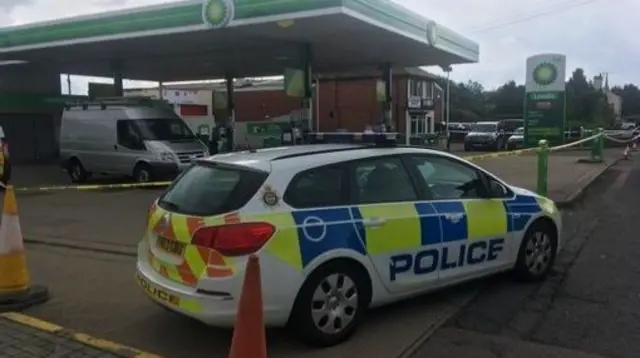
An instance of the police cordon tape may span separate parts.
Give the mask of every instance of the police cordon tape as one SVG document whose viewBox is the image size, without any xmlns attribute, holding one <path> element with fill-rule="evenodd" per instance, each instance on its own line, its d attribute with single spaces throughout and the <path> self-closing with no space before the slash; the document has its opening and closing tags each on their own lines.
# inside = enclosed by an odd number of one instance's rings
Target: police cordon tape
<svg viewBox="0 0 640 358">
<path fill-rule="evenodd" d="M 62 191 L 67 190 L 92 191 L 97 190 L 120 189 L 148 188 L 159 187 L 168 187 L 172 182 L 170 181 L 164 181 L 160 182 L 136 183 L 101 184 L 78 185 L 31 187 L 18 187 L 14 188 L 14 191 L 19 192 L 28 192 L 32 193 L 37 192 Z M 6 187 L 1 182 L 0 186 Z"/>
<path fill-rule="evenodd" d="M 477 161 L 496 158 L 512 156 L 518 156 L 524 154 L 537 152 L 541 148 L 537 147 L 530 148 L 510 151 L 470 156 L 469 155 L 463 158 L 470 161 Z M 548 150 L 549 152 L 553 152 L 562 150 L 574 147 L 584 143 L 589 142 L 604 134 L 597 134 L 592 136 L 573 142 L 553 147 L 549 147 Z"/>
<path fill-rule="evenodd" d="M 114 189 L 127 189 L 168 187 L 173 181 L 158 181 L 160 182 L 136 183 L 97 184 L 79 185 L 53 186 L 33 187 L 16 187 L 13 191 L 20 192 L 30 192 L 28 193 L 72 190 L 85 191 L 105 190 Z M 493 153 L 464 157 L 464 159 L 471 161 L 477 161 L 496 158 L 512 156 L 518 156 L 523 154 L 532 153 L 539 151 L 539 147 L 530 148 L 503 152 Z M 577 141 L 558 146 L 548 148 L 549 153 L 573 147 L 593 140 L 601 136 L 608 139 L 614 140 L 616 139 L 609 138 L 603 132 Z M 640 138 L 639 136 L 632 139 Z M 1 182 L 0 186 L 4 186 Z"/>
<path fill-rule="evenodd" d="M 616 143 L 625 144 L 630 144 L 640 139 L 640 135 L 638 135 L 632 138 L 624 140 L 621 140 L 617 139 L 605 134 L 604 137 L 606 139 Z"/>
</svg>

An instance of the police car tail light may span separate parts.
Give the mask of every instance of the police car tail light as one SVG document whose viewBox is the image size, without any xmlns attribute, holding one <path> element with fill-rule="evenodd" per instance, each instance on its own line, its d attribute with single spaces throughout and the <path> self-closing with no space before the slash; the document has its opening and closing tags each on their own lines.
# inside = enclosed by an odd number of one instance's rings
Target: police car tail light
<svg viewBox="0 0 640 358">
<path fill-rule="evenodd" d="M 271 238 L 275 231 L 275 227 L 269 223 L 257 222 L 252 222 L 200 228 L 193 235 L 192 240 L 192 244 L 213 249 L 225 256 L 240 256 L 250 254 L 259 250 Z"/>
</svg>

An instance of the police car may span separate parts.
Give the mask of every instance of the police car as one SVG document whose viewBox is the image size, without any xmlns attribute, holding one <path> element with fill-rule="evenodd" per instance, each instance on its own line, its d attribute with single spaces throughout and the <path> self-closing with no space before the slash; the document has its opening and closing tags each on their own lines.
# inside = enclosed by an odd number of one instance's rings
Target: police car
<svg viewBox="0 0 640 358">
<path fill-rule="evenodd" d="M 261 263 L 265 322 L 271 326 L 288 326 L 307 343 L 324 346 L 336 344 L 347 339 L 357 328 L 369 307 L 383 305 L 468 280 L 512 269 L 522 280 L 542 280 L 548 273 L 561 246 L 561 216 L 553 202 L 530 191 L 509 185 L 489 172 L 459 157 L 440 151 L 393 144 L 395 133 L 354 135 L 361 143 L 310 144 L 221 154 L 198 161 L 180 176 L 150 208 L 147 229 L 139 245 L 137 279 L 144 292 L 166 308 L 215 326 L 233 327 L 248 255 L 257 254 Z M 374 137 L 374 144 L 364 143 L 367 136 Z M 320 141 L 330 135 L 315 134 Z"/>
</svg>

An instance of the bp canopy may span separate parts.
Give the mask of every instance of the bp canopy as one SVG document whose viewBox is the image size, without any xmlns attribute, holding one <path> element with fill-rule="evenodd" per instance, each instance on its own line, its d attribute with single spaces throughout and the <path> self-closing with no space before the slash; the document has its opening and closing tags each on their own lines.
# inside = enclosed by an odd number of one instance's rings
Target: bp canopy
<svg viewBox="0 0 640 358">
<path fill-rule="evenodd" d="M 281 75 L 285 68 L 301 68 L 305 44 L 310 49 L 313 71 L 334 72 L 378 66 L 387 63 L 400 67 L 459 64 L 479 61 L 478 45 L 448 29 L 391 2 L 383 0 L 209 0 L 180 2 L 8 28 L 0 31 L 0 61 L 24 61 L 37 65 L 49 66 L 62 73 L 111 77 L 116 66 L 125 78 L 160 81 L 175 81 L 222 77 L 227 73 L 237 77 Z"/>
</svg>

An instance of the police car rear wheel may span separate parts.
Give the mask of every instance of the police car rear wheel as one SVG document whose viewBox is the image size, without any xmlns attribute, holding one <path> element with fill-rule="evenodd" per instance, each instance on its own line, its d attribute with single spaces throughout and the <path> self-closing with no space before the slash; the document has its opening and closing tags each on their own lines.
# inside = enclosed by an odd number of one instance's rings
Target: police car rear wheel
<svg viewBox="0 0 640 358">
<path fill-rule="evenodd" d="M 555 261 L 557 246 L 557 238 L 554 230 L 547 223 L 541 222 L 536 222 L 527 231 L 519 251 L 518 260 L 516 264 L 516 273 L 519 278 L 526 281 L 538 281 L 544 279 L 548 274 L 552 268 Z"/>
<path fill-rule="evenodd" d="M 315 346 L 330 346 L 341 343 L 347 339 L 355 332 L 370 299 L 370 290 L 367 276 L 351 266 L 335 262 L 319 268 L 310 275 L 298 294 L 292 313 L 289 326 L 298 337 L 306 343 Z"/>
</svg>

